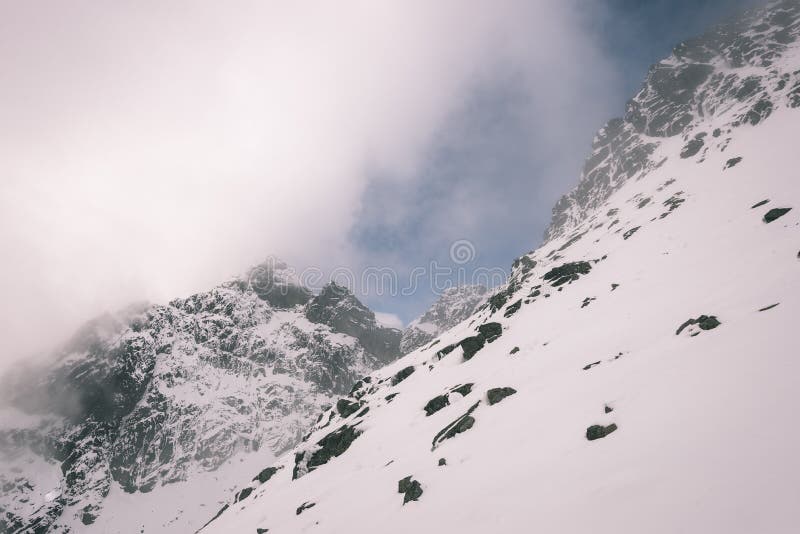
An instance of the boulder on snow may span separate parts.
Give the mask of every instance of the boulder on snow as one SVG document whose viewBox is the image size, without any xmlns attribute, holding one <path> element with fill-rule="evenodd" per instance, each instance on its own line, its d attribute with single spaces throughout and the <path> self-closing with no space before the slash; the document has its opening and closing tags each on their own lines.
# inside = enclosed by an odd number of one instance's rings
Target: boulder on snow
<svg viewBox="0 0 800 534">
<path fill-rule="evenodd" d="M 478 328 L 479 335 L 483 337 L 486 342 L 490 343 L 502 335 L 502 327 L 500 323 L 494 322 L 491 322 L 480 325 Z"/>
<path fill-rule="evenodd" d="M 676 335 L 680 335 L 682 331 L 690 327 L 697 326 L 701 330 L 710 330 L 715 328 L 722 323 L 714 316 L 702 315 L 695 319 L 689 319 L 682 324 L 676 331 Z M 697 336 L 700 332 L 695 329 L 690 329 L 690 333 L 692 337 Z"/>
<path fill-rule="evenodd" d="M 491 406 L 500 402 L 505 398 L 516 393 L 518 391 L 513 388 L 509 387 L 499 387 L 497 388 L 492 388 L 487 391 L 488 404 Z"/>
<path fill-rule="evenodd" d="M 414 366 L 408 366 L 399 371 L 392 377 L 391 381 L 392 387 L 398 384 L 410 376 L 415 370 Z"/>
<path fill-rule="evenodd" d="M 730 158 L 725 164 L 723 170 L 734 167 L 735 166 L 742 161 L 742 157 L 733 157 L 735 158 Z"/>
<path fill-rule="evenodd" d="M 467 383 L 462 385 L 451 388 L 451 392 L 459 393 L 463 396 L 466 396 L 471 393 L 474 383 Z"/>
<path fill-rule="evenodd" d="M 346 418 L 354 413 L 361 407 L 361 403 L 357 402 L 352 402 L 346 399 L 342 398 L 337 402 L 336 407 L 337 411 L 342 418 Z"/>
<path fill-rule="evenodd" d="M 751 206 L 751 209 L 754 209 L 764 205 L 768 203 L 769 201 L 769 199 L 765 199 L 765 200 L 760 201 L 755 204 Z"/>
<path fill-rule="evenodd" d="M 408 476 L 398 481 L 398 493 L 404 494 L 403 505 L 411 501 L 417 501 L 423 493 L 420 483 L 412 478 L 412 476 Z"/>
<path fill-rule="evenodd" d="M 463 356 L 464 360 L 468 360 L 472 358 L 478 351 L 482 349 L 485 343 L 484 337 L 479 335 L 480 336 L 472 336 L 464 339 L 459 343 L 463 350 Z"/>
<path fill-rule="evenodd" d="M 446 459 L 442 457 L 443 458 L 439 458 L 438 462 L 438 466 L 443 466 L 447 465 L 446 463 Z"/>
<path fill-rule="evenodd" d="M 475 420 L 471 415 L 479 405 L 481 401 L 478 401 L 470 407 L 467 412 L 445 427 L 434 436 L 432 443 L 432 450 L 436 448 L 442 441 L 452 438 L 458 434 L 469 430 L 474 425 Z"/>
<path fill-rule="evenodd" d="M 283 465 L 278 467 L 268 467 L 264 469 L 257 475 L 251 480 L 257 481 L 261 484 L 265 483 L 271 479 L 275 475 L 279 469 L 283 468 Z"/>
<path fill-rule="evenodd" d="M 586 439 L 591 441 L 605 437 L 611 433 L 617 430 L 618 426 L 614 423 L 607 426 L 599 425 L 593 425 L 587 428 L 586 433 Z"/>
<path fill-rule="evenodd" d="M 313 502 L 306 502 L 296 509 L 296 515 L 299 515 L 304 511 L 315 506 L 317 504 Z"/>
<path fill-rule="evenodd" d="M 449 405 L 449 400 L 447 394 L 442 394 L 435 397 L 429 400 L 423 408 L 426 413 L 426 416 L 430 416 Z"/>
<path fill-rule="evenodd" d="M 518 346 L 516 346 L 512 348 L 510 352 L 511 355 L 516 354 L 520 350 Z"/>
<path fill-rule="evenodd" d="M 763 220 L 766 223 L 770 223 L 788 213 L 792 208 L 773 208 L 764 215 Z"/>
<path fill-rule="evenodd" d="M 555 287 L 578 280 L 580 275 L 584 275 L 589 273 L 591 269 L 591 265 L 585 261 L 566 263 L 552 269 L 543 275 L 543 279 Z"/>
</svg>

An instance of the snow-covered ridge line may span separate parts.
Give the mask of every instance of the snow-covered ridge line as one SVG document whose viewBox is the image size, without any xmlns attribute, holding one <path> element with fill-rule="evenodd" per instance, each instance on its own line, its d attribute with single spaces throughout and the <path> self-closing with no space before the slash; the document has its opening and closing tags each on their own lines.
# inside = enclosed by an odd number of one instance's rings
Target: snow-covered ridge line
<svg viewBox="0 0 800 534">
<path fill-rule="evenodd" d="M 570 232 L 615 191 L 631 179 L 638 179 L 665 162 L 656 155 L 656 148 L 666 139 L 679 136 L 685 144 L 680 157 L 690 157 L 700 152 L 702 158 L 710 143 L 724 143 L 734 128 L 757 124 L 780 107 L 800 107 L 800 74 L 792 67 L 793 61 L 781 62 L 782 58 L 792 59 L 798 54 L 797 40 L 800 35 L 799 6 L 795 0 L 772 1 L 768 8 L 750 10 L 741 17 L 717 26 L 703 35 L 676 45 L 671 56 L 652 66 L 639 93 L 627 103 L 625 117 L 610 120 L 596 135 L 577 187 L 559 200 L 553 209 L 552 221 L 545 233 L 545 242 Z M 701 131 L 701 126 L 713 118 L 719 131 Z"/>
</svg>

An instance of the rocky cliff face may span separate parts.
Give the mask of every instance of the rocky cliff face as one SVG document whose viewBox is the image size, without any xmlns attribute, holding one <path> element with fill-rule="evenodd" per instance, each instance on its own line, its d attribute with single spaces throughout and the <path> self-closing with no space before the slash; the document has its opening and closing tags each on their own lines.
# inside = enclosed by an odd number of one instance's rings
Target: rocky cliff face
<svg viewBox="0 0 800 534">
<path fill-rule="evenodd" d="M 767 10 L 751 10 L 742 17 L 720 25 L 702 35 L 679 44 L 668 58 L 652 66 L 639 92 L 627 104 L 625 116 L 611 120 L 597 133 L 577 187 L 559 200 L 553 209 L 553 219 L 545 234 L 545 240 L 566 235 L 627 182 L 639 179 L 666 162 L 656 150 L 665 139 L 679 138 L 683 144 L 679 157 L 703 160 L 710 151 L 726 149 L 736 129 L 759 124 L 780 107 L 800 108 L 800 78 L 794 58 L 800 27 L 797 22 L 800 6 L 796 0 L 773 2 Z M 715 128 L 707 128 L 712 121 Z"/>
<path fill-rule="evenodd" d="M 61 351 L 54 366 L 7 384 L 12 397 L 0 435 L 0 450 L 13 468 L 0 474 L 0 532 L 65 532 L 86 529 L 102 515 L 106 497 L 117 488 L 129 493 L 147 493 L 165 484 L 186 482 L 202 473 L 213 472 L 242 453 L 280 454 L 298 442 L 316 414 L 335 396 L 345 394 L 360 377 L 399 356 L 400 331 L 377 326 L 373 313 L 341 286 L 329 285 L 316 297 L 293 278 L 285 263 L 271 262 L 251 270 L 246 277 L 165 305 L 140 306 L 90 322 Z"/>
<path fill-rule="evenodd" d="M 488 291 L 485 286 L 469 286 L 453 287 L 445 290 L 439 298 L 425 313 L 415 320 L 403 331 L 401 343 L 401 352 L 405 354 L 412 351 L 433 340 L 441 333 L 451 328 L 469 317 L 479 305 L 485 302 Z"/>
<path fill-rule="evenodd" d="M 800 226 L 797 141 L 800 130 L 800 2 L 778 1 L 678 46 L 672 56 L 654 67 L 623 118 L 609 122 L 598 134 L 578 187 L 559 201 L 544 245 L 514 261 L 511 279 L 466 319 L 406 356 L 363 379 L 319 418 L 300 445 L 264 468 L 271 474 L 238 487 L 202 533 L 254 532 L 531 532 L 673 533 L 678 532 L 791 532 L 796 530 L 800 434 L 794 422 L 799 401 L 796 321 L 800 308 L 798 233 Z"/>
</svg>

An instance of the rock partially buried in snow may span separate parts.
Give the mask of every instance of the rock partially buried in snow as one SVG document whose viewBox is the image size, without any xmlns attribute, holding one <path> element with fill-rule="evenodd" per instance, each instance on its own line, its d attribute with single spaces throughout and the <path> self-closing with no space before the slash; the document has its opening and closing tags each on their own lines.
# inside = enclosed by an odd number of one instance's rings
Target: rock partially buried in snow
<svg viewBox="0 0 800 534">
<path fill-rule="evenodd" d="M 589 273 L 591 269 L 591 265 L 585 261 L 579 261 L 577 262 L 567 263 L 552 269 L 543 276 L 544 281 L 548 281 L 555 287 L 578 280 L 580 275 L 584 275 Z"/>
<path fill-rule="evenodd" d="M 502 327 L 500 323 L 494 322 L 489 322 L 478 327 L 479 334 L 483 337 L 486 342 L 491 343 L 502 335 Z"/>
<path fill-rule="evenodd" d="M 725 164 L 723 170 L 726 169 L 731 168 L 735 166 L 742 161 L 742 157 L 736 157 L 729 159 Z"/>
<path fill-rule="evenodd" d="M 296 509 L 296 515 L 299 515 L 306 510 L 315 506 L 317 504 L 313 502 L 306 502 Z"/>
<path fill-rule="evenodd" d="M 496 404 L 500 402 L 507 397 L 513 395 L 518 391 L 513 388 L 509 387 L 501 387 L 497 388 L 492 388 L 487 391 L 488 404 L 491 406 Z"/>
<path fill-rule="evenodd" d="M 470 429 L 474 425 L 475 420 L 471 415 L 481 402 L 479 401 L 472 405 L 468 411 L 460 417 L 445 427 L 439 432 L 435 436 L 432 441 L 432 451 L 443 441 L 451 438 Z"/>
<path fill-rule="evenodd" d="M 407 378 L 412 374 L 413 374 L 415 370 L 414 366 L 409 366 L 399 371 L 393 376 L 390 383 L 394 386 L 398 384 Z"/>
<path fill-rule="evenodd" d="M 793 208 L 773 208 L 764 215 L 763 220 L 766 223 L 770 223 L 788 213 Z"/>
<path fill-rule="evenodd" d="M 354 413 L 361 407 L 361 403 L 348 401 L 347 399 L 340 399 L 336 405 L 337 412 L 339 413 L 342 418 L 346 418 Z"/>
<path fill-rule="evenodd" d="M 692 338 L 701 332 L 692 327 L 697 326 L 701 330 L 710 330 L 715 328 L 722 323 L 714 316 L 702 315 L 695 319 L 689 319 L 682 324 L 676 331 L 676 335 L 680 335 L 687 327 Z"/>
<path fill-rule="evenodd" d="M 403 493 L 404 495 L 403 505 L 411 501 L 417 501 L 423 493 L 421 485 L 418 481 L 413 479 L 412 476 L 408 476 L 398 481 L 398 493 Z"/>
<path fill-rule="evenodd" d="M 448 395 L 444 394 L 443 395 L 439 395 L 433 398 L 427 402 L 423 409 L 426 412 L 426 416 L 430 416 L 449 405 Z"/>
<path fill-rule="evenodd" d="M 590 441 L 600 439 L 605 437 L 618 429 L 617 425 L 613 423 L 607 426 L 599 425 L 592 425 L 586 429 L 586 439 Z"/>
<path fill-rule="evenodd" d="M 483 348 L 485 341 L 482 336 L 471 336 L 461 341 L 460 344 L 463 350 L 463 356 L 464 360 L 470 360 L 477 352 Z"/>
</svg>

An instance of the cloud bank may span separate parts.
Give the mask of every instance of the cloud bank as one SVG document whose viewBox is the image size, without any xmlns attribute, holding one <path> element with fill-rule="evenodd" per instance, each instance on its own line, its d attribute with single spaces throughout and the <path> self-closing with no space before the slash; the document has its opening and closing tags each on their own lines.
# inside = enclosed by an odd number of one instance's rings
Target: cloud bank
<svg viewBox="0 0 800 534">
<path fill-rule="evenodd" d="M 8 361 L 51 346 L 92 315 L 141 299 L 160 301 L 206 288 L 274 252 L 299 265 L 329 266 L 368 261 L 370 250 L 353 233 L 388 184 L 403 192 L 425 190 L 432 150 L 463 139 L 453 134 L 459 113 L 473 105 L 476 91 L 494 89 L 496 80 L 514 80 L 524 131 L 552 131 L 549 154 L 586 124 L 586 110 L 604 109 L 610 72 L 586 24 L 586 6 L 577 1 L 457 0 L 301 2 L 111 2 L 85 1 L 4 3 L 0 8 L 0 243 L 3 253 L 0 274 L 1 361 Z M 397 196 L 382 221 L 403 221 L 420 195 Z M 445 191 L 457 205 L 469 190 Z M 575 101 L 593 94 L 601 106 Z"/>
</svg>

